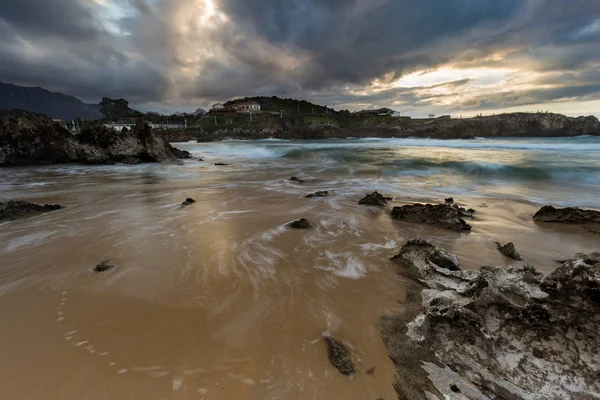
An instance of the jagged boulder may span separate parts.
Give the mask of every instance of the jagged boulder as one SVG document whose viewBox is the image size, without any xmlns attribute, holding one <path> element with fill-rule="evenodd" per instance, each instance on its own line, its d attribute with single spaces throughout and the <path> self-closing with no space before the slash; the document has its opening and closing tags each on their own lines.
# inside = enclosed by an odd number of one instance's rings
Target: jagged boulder
<svg viewBox="0 0 600 400">
<path fill-rule="evenodd" d="M 427 288 L 421 292 L 421 299 L 414 302 L 423 309 L 406 325 L 394 325 L 389 318 L 384 322 L 382 332 L 386 345 L 392 354 L 417 354 L 426 373 L 414 369 L 415 362 L 393 358 L 400 374 L 410 375 L 403 381 L 407 386 L 419 382 L 420 387 L 398 388 L 403 394 L 421 392 L 409 398 L 424 399 L 460 398 L 465 399 L 524 399 L 531 400 L 590 399 L 600 398 L 600 382 L 597 378 L 600 370 L 600 360 L 597 356 L 600 338 L 600 253 L 580 254 L 567 261 L 545 278 L 530 265 L 521 268 L 484 266 L 480 271 L 450 271 L 433 265 L 428 256 L 436 251 L 444 251 L 429 242 L 407 242 L 401 251 L 403 262 L 413 264 L 420 280 Z M 429 395 L 422 393 L 426 385 Z M 460 392 L 463 397 L 453 397 Z"/>
<path fill-rule="evenodd" d="M 447 204 L 432 205 L 430 204 L 415 204 L 392 208 L 392 218 L 398 220 L 440 226 L 447 229 L 458 231 L 470 231 L 471 227 L 461 216 L 460 210 Z"/>
<path fill-rule="evenodd" d="M 516 249 L 513 243 L 511 242 L 508 243 L 504 245 L 496 241 L 496 245 L 499 252 L 505 256 L 514 260 L 515 260 L 519 261 L 523 259 Z"/>
<path fill-rule="evenodd" d="M 80 134 L 74 135 L 62 126 L 41 115 L 26 113 L 19 115 L 4 116 L 0 121 L 0 165 L 28 165 L 50 163 L 80 163 L 97 164 L 154 162 L 175 161 L 180 158 L 188 158 L 190 153 L 175 149 L 163 139 L 155 135 L 149 125 L 140 119 L 132 131 L 117 132 L 96 123 L 87 123 Z"/>
<path fill-rule="evenodd" d="M 380 206 L 385 206 L 388 202 L 392 200 L 392 198 L 390 197 L 385 197 L 376 191 L 374 193 L 368 194 L 358 202 L 359 205 Z"/>
<path fill-rule="evenodd" d="M 0 202 L 0 221 L 5 220 L 13 220 L 61 209 L 63 206 L 56 204 L 47 204 L 41 205 L 25 201 L 9 201 L 7 202 Z"/>
</svg>

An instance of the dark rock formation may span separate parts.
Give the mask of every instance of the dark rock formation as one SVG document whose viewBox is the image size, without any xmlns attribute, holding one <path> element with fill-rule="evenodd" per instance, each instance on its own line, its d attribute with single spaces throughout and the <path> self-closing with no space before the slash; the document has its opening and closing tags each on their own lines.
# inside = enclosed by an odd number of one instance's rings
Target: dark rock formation
<svg viewBox="0 0 600 400">
<path fill-rule="evenodd" d="M 472 227 L 463 220 L 458 209 L 446 204 L 435 205 L 427 204 L 415 204 L 398 207 L 394 207 L 392 211 L 392 218 L 398 220 L 421 223 L 440 226 L 447 229 L 458 231 L 470 231 Z"/>
<path fill-rule="evenodd" d="M 368 194 L 358 202 L 359 205 L 380 206 L 385 206 L 388 202 L 392 200 L 392 198 L 390 197 L 385 197 L 380 194 L 376 191 L 374 193 Z"/>
<path fill-rule="evenodd" d="M 207 130 L 200 128 L 195 133 L 187 129 L 183 138 L 180 132 L 172 141 L 186 141 L 194 138 L 201 142 L 229 139 L 263 139 L 271 137 L 286 139 L 313 139 L 359 137 L 367 137 L 404 138 L 409 137 L 455 139 L 471 139 L 477 137 L 545 137 L 591 135 L 600 135 L 600 123 L 596 117 L 592 116 L 573 118 L 558 114 L 540 113 L 512 113 L 490 116 L 455 119 L 451 118 L 413 119 L 406 117 L 393 118 L 377 117 L 364 118 L 358 117 L 350 119 L 340 116 L 330 115 L 330 121 L 323 123 L 304 122 L 297 118 L 283 118 L 266 116 L 251 123 L 245 120 L 235 122 L 233 126 Z"/>
<path fill-rule="evenodd" d="M 586 210 L 578 208 L 569 207 L 565 208 L 556 208 L 549 205 L 541 208 L 533 217 L 534 220 L 544 222 L 572 223 L 575 224 L 596 223 L 600 223 L 600 211 Z"/>
<path fill-rule="evenodd" d="M 225 163 L 214 163 L 215 166 L 226 166 L 229 164 Z"/>
<path fill-rule="evenodd" d="M 305 181 L 301 179 L 294 176 L 292 176 L 289 180 L 289 181 L 301 184 L 305 182 Z"/>
<path fill-rule="evenodd" d="M 320 197 L 320 198 L 324 197 L 328 197 L 330 195 L 328 191 L 317 191 L 317 192 L 307 195 L 306 198 L 315 198 Z"/>
<path fill-rule="evenodd" d="M 327 336 L 323 338 L 326 345 L 329 360 L 333 366 L 337 368 L 339 372 L 345 375 L 353 375 L 355 371 L 354 363 L 352 361 L 350 352 L 347 348 L 342 342 Z"/>
<path fill-rule="evenodd" d="M 60 209 L 63 207 L 57 204 L 49 204 L 41 205 L 24 201 L 9 201 L 7 202 L 0 202 L 0 221 L 7 220 L 12 220 L 35 215 Z"/>
<path fill-rule="evenodd" d="M 424 241 L 410 241 L 403 247 L 401 261 L 414 266 L 413 270 L 420 282 L 429 289 L 421 291 L 421 299 L 407 300 L 423 310 L 407 324 L 404 316 L 399 316 L 396 324 L 392 318 L 383 318 L 381 324 L 384 342 L 388 348 L 404 385 L 397 389 L 401 395 L 411 394 L 411 399 L 456 398 L 451 396 L 459 392 L 467 399 L 489 399 L 494 398 L 544 400 L 600 398 L 600 382 L 597 378 L 600 362 L 597 353 L 600 343 L 600 254 L 578 254 L 545 278 L 530 265 L 518 269 L 506 267 L 484 267 L 479 271 L 450 271 L 432 264 L 428 256 L 433 252 L 442 250 Z M 397 355 L 416 355 L 425 373 L 414 368 L 415 360 L 399 359 Z M 423 390 L 429 391 L 433 396 L 425 396 Z"/>
<path fill-rule="evenodd" d="M 398 255 L 394 256 L 391 260 L 402 266 L 400 273 L 405 276 L 418 281 L 425 279 L 431 281 L 431 280 L 443 277 L 442 282 L 446 280 L 455 280 L 458 275 L 453 273 L 453 271 L 461 271 L 457 257 L 423 239 L 414 239 L 408 241 L 402 248 Z"/>
<path fill-rule="evenodd" d="M 190 205 L 196 202 L 195 201 L 195 200 L 191 198 L 187 198 L 181 205 L 182 208 Z"/>
<path fill-rule="evenodd" d="M 23 114 L 3 117 L 0 121 L 0 165 L 27 165 L 53 163 L 83 163 L 94 164 L 131 163 L 175 161 L 179 158 L 189 157 L 189 153 L 174 149 L 165 140 L 154 135 L 149 125 L 142 120 L 138 121 L 132 132 L 116 132 L 99 124 L 87 123 L 80 134 L 74 135 L 63 127 L 44 116 L 31 114 Z"/>
<path fill-rule="evenodd" d="M 307 229 L 312 228 L 312 226 L 308 220 L 304 218 L 297 220 L 287 224 L 288 227 L 294 229 Z"/>
<path fill-rule="evenodd" d="M 556 208 L 552 206 L 543 206 L 533 217 L 534 221 L 574 224 L 580 225 L 589 231 L 596 234 L 600 234 L 600 212 L 593 210 L 586 210 L 578 208 L 569 207 L 565 208 Z"/>
<path fill-rule="evenodd" d="M 461 207 L 456 204 L 455 204 L 451 207 L 453 207 L 458 211 L 460 216 L 463 217 L 469 218 L 473 218 L 474 215 L 476 211 L 473 209 L 472 208 L 467 210 L 463 207 Z"/>
<path fill-rule="evenodd" d="M 522 260 L 521 256 L 520 255 L 515 248 L 514 243 L 510 242 L 504 245 L 500 245 L 502 244 L 498 242 L 496 242 L 496 244 L 498 251 L 502 254 L 507 257 L 518 261 Z"/>
<path fill-rule="evenodd" d="M 451 196 L 450 198 L 446 198 L 445 201 L 445 203 L 449 204 L 453 204 L 454 202 L 454 200 Z"/>
<path fill-rule="evenodd" d="M 117 265 L 107 260 L 103 261 L 94 267 L 94 272 L 105 272 L 114 268 L 116 268 Z"/>
</svg>

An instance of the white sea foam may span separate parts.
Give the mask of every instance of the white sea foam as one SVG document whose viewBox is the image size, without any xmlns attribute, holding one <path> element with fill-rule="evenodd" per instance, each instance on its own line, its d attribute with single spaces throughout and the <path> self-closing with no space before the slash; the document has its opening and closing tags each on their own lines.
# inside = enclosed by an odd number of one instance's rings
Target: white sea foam
<svg viewBox="0 0 600 400">
<path fill-rule="evenodd" d="M 374 251 L 382 249 L 393 249 L 397 247 L 397 242 L 391 239 L 382 244 L 371 243 L 367 243 L 360 246 L 363 251 Z"/>
<path fill-rule="evenodd" d="M 360 279 L 366 275 L 366 267 L 360 259 L 351 253 L 347 252 L 343 253 L 338 253 L 327 250 L 324 254 L 324 265 L 317 265 L 316 268 L 326 271 L 330 271 L 334 273 L 334 275 L 341 277 L 353 279 Z"/>
</svg>

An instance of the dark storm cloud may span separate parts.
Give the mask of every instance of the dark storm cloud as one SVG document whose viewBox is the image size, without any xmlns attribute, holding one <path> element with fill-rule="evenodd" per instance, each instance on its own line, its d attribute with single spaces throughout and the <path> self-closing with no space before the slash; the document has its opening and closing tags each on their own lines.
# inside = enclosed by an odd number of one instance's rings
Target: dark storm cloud
<svg viewBox="0 0 600 400">
<path fill-rule="evenodd" d="M 436 0 L 419 2 L 402 0 L 221 0 L 221 7 L 231 20 L 234 27 L 248 40 L 256 39 L 285 48 L 294 48 L 309 55 L 309 59 L 295 71 L 290 71 L 290 77 L 297 86 L 310 91 L 325 89 L 344 84 L 365 84 L 377 78 L 389 80 L 418 69 L 430 69 L 445 63 L 482 65 L 481 59 L 495 52 L 508 52 L 507 57 L 539 57 L 540 62 L 536 68 L 557 70 L 575 68 L 600 59 L 599 32 L 582 33 L 582 29 L 597 20 L 600 15 L 600 0 L 577 0 L 566 2 L 562 0 L 477 0 Z M 228 53 L 239 61 L 238 67 L 250 67 L 256 90 L 265 77 L 273 76 L 271 69 L 260 65 L 260 59 L 244 60 L 240 55 L 247 50 L 243 47 L 229 46 Z M 202 96 L 208 82 L 200 75 L 194 89 L 196 94 Z M 217 61 L 211 78 L 219 80 L 218 66 L 228 69 Z"/>
<path fill-rule="evenodd" d="M 340 1 L 315 0 L 301 1 L 274 0 L 224 0 L 223 5 L 226 13 L 248 32 L 263 40 L 281 45 L 296 47 L 311 53 L 312 59 L 302 77 L 304 86 L 315 88 L 334 82 L 361 83 L 390 72 L 400 75 L 404 70 L 419 67 L 431 67 L 451 60 L 453 56 L 452 46 L 442 44 L 452 38 L 460 41 L 466 35 L 478 28 L 497 29 L 508 23 L 523 6 L 523 2 L 518 0 L 495 1 L 483 0 L 478 1 L 464 0 L 451 1 L 443 0 L 416 2 L 411 0 L 379 1 L 350 0 Z"/>
<path fill-rule="evenodd" d="M 101 96 L 126 97 L 143 101 L 160 98 L 168 91 L 169 80 L 159 66 L 155 66 L 148 60 L 133 56 L 127 45 L 133 38 L 123 38 L 110 31 L 92 6 L 79 0 L 20 0 L 0 2 L 0 60 L 0 80 L 19 84 L 41 86 L 54 90 L 60 90 L 87 100 L 97 101 Z M 151 13 L 152 9 L 145 0 L 131 0 L 140 12 Z"/>
<path fill-rule="evenodd" d="M 507 106 L 572 98 L 583 99 L 596 98 L 594 73 L 600 62 L 600 0 L 432 0 L 419 2 L 412 0 L 214 0 L 217 10 L 225 15 L 225 20 L 213 15 L 212 25 L 199 24 L 204 14 L 203 2 L 194 0 L 145 0 L 107 1 L 107 7 L 102 8 L 92 0 L 0 0 L 0 81 L 44 86 L 88 99 L 97 99 L 102 96 L 125 97 L 137 103 L 167 100 L 222 100 L 243 95 L 279 95 L 306 98 L 329 104 L 335 102 L 357 107 L 395 105 L 409 109 L 452 96 L 452 90 L 467 92 L 472 82 L 468 80 L 445 83 L 446 87 L 390 88 L 383 90 L 362 90 L 376 79 L 384 86 L 412 71 L 433 70 L 441 65 L 474 68 L 484 67 L 523 68 L 546 75 L 538 84 L 552 86 L 505 93 L 471 93 L 455 103 L 457 108 Z"/>
<path fill-rule="evenodd" d="M 44 37 L 55 37 L 67 40 L 85 40 L 97 38 L 102 33 L 103 29 L 99 19 L 94 16 L 90 9 L 77 0 L 5 0 L 0 3 L 0 20 L 14 27 L 21 35 L 29 38 Z"/>
</svg>

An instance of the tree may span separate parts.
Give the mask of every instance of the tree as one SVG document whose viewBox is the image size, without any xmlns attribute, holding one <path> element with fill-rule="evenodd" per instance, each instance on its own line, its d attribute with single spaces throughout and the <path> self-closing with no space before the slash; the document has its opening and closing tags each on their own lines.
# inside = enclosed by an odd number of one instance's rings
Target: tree
<svg viewBox="0 0 600 400">
<path fill-rule="evenodd" d="M 435 114 L 429 114 L 428 117 L 430 118 L 434 118 L 435 116 Z"/>
<path fill-rule="evenodd" d="M 100 112 L 103 114 L 104 118 L 112 122 L 117 120 L 131 116 L 129 105 L 128 101 L 124 99 L 111 99 L 104 97 L 99 104 L 100 106 Z"/>
</svg>

